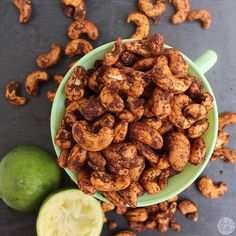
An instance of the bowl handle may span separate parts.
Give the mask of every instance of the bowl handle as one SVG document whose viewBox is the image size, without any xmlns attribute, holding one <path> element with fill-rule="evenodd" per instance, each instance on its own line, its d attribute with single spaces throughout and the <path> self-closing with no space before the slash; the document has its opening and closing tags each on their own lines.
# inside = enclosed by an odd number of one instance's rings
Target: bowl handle
<svg viewBox="0 0 236 236">
<path fill-rule="evenodd" d="M 214 65 L 217 61 L 217 54 L 212 50 L 208 50 L 197 59 L 194 61 L 196 62 L 194 62 L 200 71 L 200 72 L 204 74 L 214 66 Z"/>
</svg>

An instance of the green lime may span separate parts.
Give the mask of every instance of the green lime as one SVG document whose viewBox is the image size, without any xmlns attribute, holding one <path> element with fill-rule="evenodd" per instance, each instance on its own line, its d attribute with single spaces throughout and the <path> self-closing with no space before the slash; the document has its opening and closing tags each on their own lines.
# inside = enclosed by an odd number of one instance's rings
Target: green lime
<svg viewBox="0 0 236 236">
<path fill-rule="evenodd" d="M 80 236 L 99 236 L 102 230 L 103 224 L 103 219 L 104 215 L 100 203 L 96 199 L 89 195 L 84 194 L 83 192 L 77 189 L 69 189 L 65 190 L 62 190 L 59 192 L 54 193 L 47 198 L 42 205 L 39 212 L 36 225 L 37 231 L 38 236 Z"/>
<path fill-rule="evenodd" d="M 34 146 L 23 145 L 15 148 L 5 156 L 0 163 L 0 196 L 7 205 L 11 207 L 20 211 L 29 211 L 37 209 L 40 205 L 47 195 L 59 187 L 60 183 L 60 170 L 53 158 L 49 153 L 42 149 Z"/>
</svg>

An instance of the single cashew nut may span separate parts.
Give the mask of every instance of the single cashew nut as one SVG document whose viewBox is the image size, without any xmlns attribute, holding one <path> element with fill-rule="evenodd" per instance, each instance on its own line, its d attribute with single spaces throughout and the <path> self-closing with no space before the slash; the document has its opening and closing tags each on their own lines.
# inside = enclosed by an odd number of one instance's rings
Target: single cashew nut
<svg viewBox="0 0 236 236">
<path fill-rule="evenodd" d="M 77 144 L 72 148 L 72 149 L 69 154 L 67 162 L 67 166 L 70 170 L 74 171 L 78 171 L 79 170 L 83 167 L 84 167 L 87 161 L 87 151 L 82 148 Z"/>
<path fill-rule="evenodd" d="M 192 99 L 195 99 L 201 96 L 202 95 L 202 91 L 203 87 L 201 81 L 196 78 L 197 77 L 191 76 L 190 75 L 191 84 L 187 92 L 188 96 Z"/>
<path fill-rule="evenodd" d="M 235 125 L 236 123 L 236 113 L 230 112 L 224 112 L 220 114 L 219 117 L 219 130 L 223 130 L 226 127 L 231 125 Z"/>
<path fill-rule="evenodd" d="M 128 122 L 123 120 L 118 123 L 117 124 L 114 128 L 114 136 L 113 143 L 119 143 L 125 140 L 128 130 L 128 126 L 129 124 Z"/>
<path fill-rule="evenodd" d="M 151 168 L 144 170 L 144 171 L 141 176 L 140 181 L 140 182 L 142 186 L 148 194 L 154 194 L 160 191 L 160 187 L 157 182 L 156 178 L 161 174 L 161 170 L 157 169 L 158 168 L 151 167 Z"/>
<path fill-rule="evenodd" d="M 117 114 L 117 117 L 121 120 L 128 121 L 126 122 L 130 123 L 134 121 L 134 115 L 129 111 L 125 109 L 124 110 Z"/>
<path fill-rule="evenodd" d="M 209 123 L 207 118 L 206 118 L 199 120 L 192 125 L 190 127 L 187 132 L 188 136 L 188 137 L 193 138 L 198 138 L 202 136 L 207 130 L 209 126 Z"/>
<path fill-rule="evenodd" d="M 197 220 L 198 222 L 198 209 L 197 205 L 193 202 L 189 200 L 185 200 L 181 201 L 178 205 L 178 208 L 183 215 L 192 220 L 196 222 Z"/>
<path fill-rule="evenodd" d="M 204 9 L 196 9 L 198 10 L 193 10 L 188 13 L 188 15 L 187 20 L 190 21 L 199 20 L 201 21 L 201 25 L 202 29 L 206 30 L 210 28 L 212 21 L 212 17 L 210 12 Z"/>
<path fill-rule="evenodd" d="M 107 66 L 111 66 L 115 64 L 117 62 L 121 55 L 124 50 L 124 48 L 121 38 L 117 38 L 113 46 L 111 51 L 105 54 L 103 60 L 103 65 Z"/>
<path fill-rule="evenodd" d="M 162 121 L 160 119 L 154 118 L 143 118 L 142 117 L 141 122 L 151 127 L 155 130 L 158 130 L 162 125 Z"/>
<path fill-rule="evenodd" d="M 216 150 L 223 147 L 229 143 L 229 135 L 226 131 L 222 130 L 218 130 L 218 134 L 216 142 L 215 149 Z"/>
<path fill-rule="evenodd" d="M 90 179 L 92 184 L 95 188 L 96 190 L 103 191 L 119 191 L 127 188 L 130 184 L 130 180 L 129 176 L 123 175 L 111 175 L 103 171 L 94 171 L 92 174 Z"/>
<path fill-rule="evenodd" d="M 169 134 L 167 138 L 167 144 L 169 151 L 169 159 L 168 159 L 171 166 L 174 170 L 179 171 L 181 172 L 187 163 L 190 155 L 190 144 L 188 138 L 183 134 L 179 132 L 173 132 Z"/>
<path fill-rule="evenodd" d="M 156 61 L 156 63 L 153 68 L 153 69 L 149 71 L 149 75 L 153 76 L 153 79 L 157 86 L 164 90 L 175 93 L 176 94 L 185 92 L 189 87 L 191 85 L 191 81 L 188 77 L 184 77 L 178 78 L 173 75 L 168 65 L 168 61 L 166 57 L 164 56 L 160 56 Z"/>
<path fill-rule="evenodd" d="M 170 171 L 167 169 L 166 169 L 162 171 L 158 177 L 157 183 L 159 186 L 161 190 L 165 188 L 168 184 L 168 182 L 170 175 Z"/>
<path fill-rule="evenodd" d="M 180 24 L 184 22 L 185 21 L 186 21 L 188 14 L 190 11 L 190 7 L 189 0 L 172 0 L 171 2 L 174 6 L 175 8 L 176 6 L 176 13 L 172 16 L 171 20 L 172 18 L 172 23 L 175 24 Z"/>
<path fill-rule="evenodd" d="M 94 24 L 88 20 L 86 20 L 82 19 L 84 20 L 75 21 L 69 25 L 68 30 L 68 37 L 72 39 L 78 39 L 83 34 L 87 34 L 89 39 L 93 40 L 97 40 L 99 36 L 99 32 L 95 24 Z"/>
<path fill-rule="evenodd" d="M 191 122 L 190 120 L 186 118 L 182 112 L 182 109 L 190 104 L 191 100 L 187 95 L 183 94 L 181 94 L 174 96 L 171 100 L 171 106 L 172 112 L 169 116 L 169 120 L 170 120 L 172 124 L 178 128 L 182 129 L 186 129 L 190 127 L 192 123 Z"/>
<path fill-rule="evenodd" d="M 153 99 L 153 104 L 152 111 L 155 116 L 160 119 L 162 119 L 170 115 L 171 113 L 171 106 L 170 102 L 174 95 L 173 93 L 167 91 L 161 90 L 163 89 L 156 88 L 154 91 L 152 99 Z"/>
<path fill-rule="evenodd" d="M 142 173 L 145 168 L 145 158 L 143 156 L 139 155 L 138 155 L 132 159 L 130 163 L 130 165 L 129 174 L 131 181 L 136 182 L 138 182 L 140 177 Z"/>
<path fill-rule="evenodd" d="M 129 206 L 133 208 L 137 207 L 137 201 L 138 197 L 143 195 L 144 193 L 144 191 L 140 184 L 137 182 L 131 182 L 129 186 L 125 189 L 120 191 L 120 193 L 123 198 Z"/>
<path fill-rule="evenodd" d="M 134 22 L 137 26 L 135 33 L 131 35 L 131 38 L 140 39 L 142 39 L 148 35 L 150 30 L 150 26 L 148 18 L 143 14 L 138 12 L 134 12 L 130 14 L 129 15 L 127 19 L 128 24 L 129 23 Z"/>
<path fill-rule="evenodd" d="M 156 62 L 156 59 L 158 58 L 154 57 L 150 57 L 146 58 L 143 58 L 138 60 L 133 64 L 132 68 L 133 68 L 140 71 L 147 71 L 151 69 L 152 69 Z"/>
<path fill-rule="evenodd" d="M 149 0 L 139 0 L 139 7 L 140 11 L 144 13 L 145 15 L 154 19 L 155 19 L 161 15 L 166 11 L 166 3 L 164 1 L 160 0 L 156 0 L 155 3 L 153 3 Z"/>
<path fill-rule="evenodd" d="M 68 57 L 72 57 L 78 55 L 84 55 L 88 53 L 93 50 L 93 46 L 87 41 L 83 39 L 74 39 L 67 44 L 65 48 L 65 53 Z"/>
<path fill-rule="evenodd" d="M 70 131 L 66 130 L 66 128 L 64 123 L 63 121 L 60 127 L 57 132 L 55 139 L 55 144 L 62 149 L 67 149 L 71 148 L 73 144 L 72 133 Z"/>
<path fill-rule="evenodd" d="M 90 168 L 96 171 L 104 171 L 105 169 L 106 163 L 107 163 L 105 159 L 101 153 L 102 152 L 88 152 L 88 159 L 87 163 Z"/>
<path fill-rule="evenodd" d="M 61 56 L 61 46 L 59 44 L 55 43 L 53 43 L 52 45 L 51 43 L 50 51 L 46 53 L 40 55 L 36 58 L 36 62 L 38 66 L 42 69 L 45 69 L 53 66 L 57 64 Z"/>
<path fill-rule="evenodd" d="M 5 91 L 5 96 L 8 101 L 12 104 L 18 106 L 22 106 L 26 104 L 27 103 L 27 99 L 24 97 L 17 95 L 17 92 L 20 86 L 20 83 L 16 81 L 9 81 L 6 86 Z"/>
<path fill-rule="evenodd" d="M 168 63 L 170 70 L 174 76 L 179 77 L 183 77 L 187 76 L 189 68 L 188 64 L 184 59 L 180 52 L 177 50 L 173 48 L 167 48 L 164 50 L 164 54 L 167 58 L 168 60 Z"/>
<path fill-rule="evenodd" d="M 164 38 L 162 35 L 158 34 L 153 34 L 155 35 L 147 36 L 147 37 L 143 39 L 125 43 L 125 46 L 128 52 L 129 51 L 145 57 L 153 57 L 158 56 L 162 53 L 163 49 L 164 42 Z"/>
<path fill-rule="evenodd" d="M 206 145 L 204 139 L 201 137 L 193 140 L 192 139 L 191 145 L 190 156 L 188 162 L 192 164 L 197 166 L 198 165 L 202 164 L 205 160 L 206 156 Z"/>
<path fill-rule="evenodd" d="M 224 147 L 214 150 L 213 154 L 211 158 L 211 160 L 223 160 L 228 164 L 234 164 L 236 160 L 236 154 L 232 149 L 225 147 Z"/>
<path fill-rule="evenodd" d="M 72 134 L 75 141 L 84 149 L 90 151 L 99 151 L 104 149 L 110 145 L 114 137 L 114 133 L 112 129 L 105 127 L 101 128 L 98 133 L 94 133 L 90 130 L 86 121 L 80 121 L 73 124 L 72 129 Z"/>
<path fill-rule="evenodd" d="M 18 8 L 19 12 L 19 23 L 25 24 L 23 23 L 25 23 L 30 19 L 32 11 L 32 5 L 31 0 L 13 0 L 13 4 Z"/>
<path fill-rule="evenodd" d="M 163 170 L 168 169 L 170 166 L 168 159 L 168 155 L 164 154 L 165 155 L 162 155 L 159 159 L 158 163 L 151 162 L 150 164 L 154 167 L 159 168 L 157 169 Z"/>
<path fill-rule="evenodd" d="M 131 112 L 134 116 L 135 120 L 137 120 L 141 119 L 144 113 L 143 99 L 131 96 L 128 96 L 126 103 L 126 106 L 127 110 Z"/>
<path fill-rule="evenodd" d="M 70 151 L 70 149 L 63 149 L 65 150 L 61 150 L 61 152 L 57 160 L 57 164 L 62 168 L 66 168 L 67 166 L 67 162 Z"/>
<path fill-rule="evenodd" d="M 49 75 L 44 71 L 35 71 L 27 76 L 25 83 L 25 88 L 27 93 L 32 96 L 37 96 L 38 94 L 38 86 L 40 82 L 44 81 L 48 81 L 49 77 Z"/>
<path fill-rule="evenodd" d="M 99 96 L 101 102 L 104 107 L 109 111 L 117 113 L 122 111 L 124 108 L 124 103 L 121 97 L 113 90 L 108 87 L 105 86 L 102 90 Z"/>
<path fill-rule="evenodd" d="M 207 113 L 207 111 L 206 107 L 200 104 L 194 103 L 193 103 L 189 105 L 184 108 L 184 112 L 183 112 L 185 116 L 189 121 L 194 122 L 202 119 L 206 117 Z"/>
<path fill-rule="evenodd" d="M 162 136 L 165 135 L 170 132 L 173 131 L 173 127 L 174 128 L 172 123 L 170 121 L 168 117 L 164 118 L 162 121 L 162 125 L 158 130 L 158 131 Z"/>
<path fill-rule="evenodd" d="M 70 101 L 76 101 L 81 99 L 84 95 L 85 91 L 84 89 L 87 83 L 87 78 L 88 80 L 87 73 L 84 67 L 80 66 L 77 66 L 72 73 L 66 84 L 64 91 L 67 99 Z"/>
<path fill-rule="evenodd" d="M 96 190 L 91 183 L 90 178 L 91 174 L 90 173 L 87 169 L 81 169 L 78 174 L 78 185 L 79 189 L 83 191 L 86 194 L 92 195 L 96 193 Z"/>
<path fill-rule="evenodd" d="M 125 216 L 129 221 L 134 222 L 144 222 L 146 221 L 148 217 L 148 213 L 146 209 L 142 207 L 134 209 L 132 209 L 128 210 L 125 215 Z"/>
<path fill-rule="evenodd" d="M 214 104 L 214 102 L 213 104 L 214 99 L 212 95 L 210 93 L 206 92 L 207 93 L 203 93 L 200 98 L 201 102 L 201 105 L 205 106 L 207 110 L 208 111 L 212 109 Z"/>
<path fill-rule="evenodd" d="M 205 176 L 201 178 L 198 183 L 198 188 L 201 193 L 206 197 L 211 199 L 215 199 L 221 197 L 228 191 L 228 187 L 225 183 L 221 182 L 216 184 L 217 183 L 214 183 L 212 179 L 206 176 Z"/>
<path fill-rule="evenodd" d="M 161 149 L 163 145 L 163 140 L 161 136 L 158 131 L 154 130 L 149 126 L 144 124 L 144 123 L 139 122 L 135 122 L 131 124 L 130 125 L 129 132 L 129 136 L 131 139 L 135 139 L 155 149 Z"/>
<path fill-rule="evenodd" d="M 85 18 L 86 14 L 86 8 L 85 1 L 83 0 L 61 0 L 62 3 L 65 8 L 65 15 L 69 17 L 74 19 L 75 20 L 80 20 Z"/>
</svg>

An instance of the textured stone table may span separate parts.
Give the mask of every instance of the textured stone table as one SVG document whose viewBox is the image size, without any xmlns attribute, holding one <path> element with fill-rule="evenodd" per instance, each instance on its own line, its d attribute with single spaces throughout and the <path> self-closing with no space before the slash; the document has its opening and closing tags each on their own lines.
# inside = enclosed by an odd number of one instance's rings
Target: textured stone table
<svg viewBox="0 0 236 236">
<path fill-rule="evenodd" d="M 53 82 L 40 86 L 40 96 L 33 99 L 24 107 L 20 108 L 13 107 L 4 99 L 3 92 L 6 82 L 13 79 L 24 82 L 26 75 L 36 69 L 35 56 L 48 50 L 50 43 L 57 42 L 64 46 L 68 40 L 66 35 L 67 27 L 71 20 L 64 16 L 58 0 L 33 0 L 33 17 L 27 25 L 18 25 L 18 12 L 9 0 L 1 0 L 0 5 L 0 87 L 1 91 L 0 96 L 0 158 L 15 146 L 19 144 L 34 144 L 45 148 L 54 153 L 50 138 L 49 125 L 50 110 L 51 106 L 46 97 L 46 92 L 53 87 Z M 220 111 L 232 110 L 236 111 L 236 68 L 235 64 L 236 60 L 236 0 L 190 0 L 193 8 L 207 8 L 213 13 L 213 27 L 207 31 L 203 31 L 197 22 L 193 23 L 187 23 L 177 26 L 170 24 L 169 19 L 173 11 L 170 6 L 158 25 L 152 25 L 151 31 L 163 33 L 168 44 L 178 48 L 192 59 L 196 58 L 209 48 L 216 51 L 218 55 L 218 64 L 206 74 L 215 93 Z M 190 198 L 199 205 L 199 223 L 194 223 L 178 214 L 178 220 L 182 225 L 182 232 L 176 235 L 191 236 L 217 236 L 221 235 L 217 227 L 217 222 L 223 217 L 229 217 L 236 221 L 236 189 L 235 166 L 229 166 L 220 161 L 209 164 L 204 173 L 212 177 L 217 181 L 224 180 L 229 186 L 229 191 L 224 198 L 216 200 L 209 200 L 201 196 L 193 185 L 180 196 L 184 198 Z M 137 10 L 137 4 L 135 0 L 87 0 L 88 13 L 87 17 L 98 25 L 101 35 L 98 41 L 94 43 L 95 47 L 113 40 L 118 36 L 126 38 L 133 32 L 134 26 L 126 23 L 126 18 L 129 13 Z M 7 207 L 4 203 L 0 200 L 0 236 L 30 236 L 35 235 L 35 225 L 36 213 L 19 213 Z M 59 73 L 65 73 L 65 67 L 71 60 L 63 58 L 59 65 L 48 71 L 52 74 Z M 118 221 L 121 229 L 125 229 L 127 225 L 125 220 L 119 216 L 108 215 Z M 231 146 L 236 146 L 236 127 L 231 129 Z M 158 235 L 157 231 L 151 231 L 139 235 Z M 112 235 L 104 226 L 103 236 Z M 64 182 L 69 182 L 68 177 L 64 174 Z M 166 236 L 174 235 L 173 231 L 169 231 Z M 231 234 L 236 235 L 236 230 Z M 222 175 L 219 170 L 223 170 Z"/>
</svg>

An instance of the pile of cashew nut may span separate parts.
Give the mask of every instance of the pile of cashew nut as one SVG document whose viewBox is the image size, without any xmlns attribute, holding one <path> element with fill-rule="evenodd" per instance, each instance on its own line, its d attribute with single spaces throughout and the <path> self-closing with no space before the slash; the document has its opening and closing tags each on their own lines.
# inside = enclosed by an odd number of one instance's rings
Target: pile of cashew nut
<svg viewBox="0 0 236 236">
<path fill-rule="evenodd" d="M 183 171 L 186 164 L 199 165 L 204 162 L 206 154 L 206 145 L 202 137 L 208 128 L 207 112 L 213 108 L 213 98 L 208 92 L 203 92 L 201 83 L 196 77 L 188 75 L 188 65 L 178 50 L 165 48 L 163 35 L 157 34 L 142 39 L 123 44 L 120 38 L 114 43 L 112 50 L 105 55 L 103 60 L 96 62 L 93 69 L 87 70 L 81 66 L 77 66 L 68 80 L 64 90 L 66 98 L 65 104 L 66 108 L 62 122 L 55 139 L 56 145 L 62 149 L 58 161 L 60 166 L 78 172 L 78 187 L 87 194 L 93 194 L 98 190 L 111 202 L 122 208 L 127 204 L 133 208 L 137 206 L 137 199 L 146 192 L 150 194 L 156 194 L 168 185 L 169 178 Z"/>
</svg>

